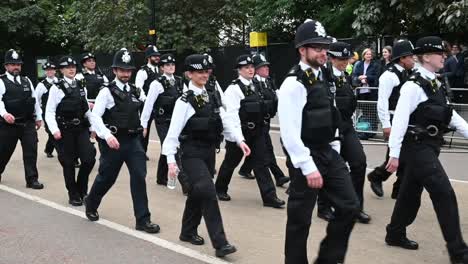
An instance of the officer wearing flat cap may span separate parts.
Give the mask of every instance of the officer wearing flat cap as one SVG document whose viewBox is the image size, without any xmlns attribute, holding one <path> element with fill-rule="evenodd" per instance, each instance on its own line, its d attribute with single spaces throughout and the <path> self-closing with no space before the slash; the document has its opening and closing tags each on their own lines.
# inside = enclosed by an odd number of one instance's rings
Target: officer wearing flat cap
<svg viewBox="0 0 468 264">
<path fill-rule="evenodd" d="M 49 95 L 50 89 L 54 83 L 58 81 L 56 74 L 56 65 L 51 61 L 49 60 L 41 66 L 44 71 L 46 76 L 46 78 L 37 84 L 36 91 L 37 97 L 43 113 L 43 119 L 45 119 L 45 110 Z M 54 157 L 52 153 L 54 149 L 54 138 L 52 134 L 48 128 L 47 124 L 44 125 L 46 131 L 48 135 L 48 140 L 47 140 L 44 152 L 49 159 Z"/>
<path fill-rule="evenodd" d="M 237 144 L 236 146 L 243 155 L 250 155 L 250 150 L 244 140 L 239 124 L 234 123 L 231 118 L 226 118 L 226 114 L 222 105 L 222 100 L 219 94 L 208 93 L 205 87 L 209 77 L 209 66 L 206 56 L 201 54 L 195 54 L 187 57 L 186 62 L 187 71 L 191 80 L 188 86 L 188 90 L 176 101 L 172 118 L 167 136 L 163 144 L 162 153 L 166 155 L 169 168 L 169 177 L 177 177 L 179 170 L 175 157 L 178 152 L 178 146 L 182 151 L 181 162 L 182 170 L 186 171 L 186 176 L 190 185 L 182 221 L 180 240 L 196 245 L 204 245 L 204 239 L 198 235 L 198 227 L 203 216 L 209 235 L 217 257 L 223 257 L 236 251 L 235 247 L 228 243 L 224 230 L 220 211 L 216 195 L 216 191 L 212 179 L 214 172 L 216 149 L 222 140 L 222 133 L 229 134 L 230 138 Z"/>
<path fill-rule="evenodd" d="M 150 45 L 145 49 L 145 59 L 147 62 L 147 64 L 143 65 L 136 75 L 135 83 L 136 87 L 142 89 L 145 94 L 148 94 L 150 87 L 151 83 L 155 80 L 162 74 L 159 70 L 159 64 L 161 55 L 156 46 Z M 147 125 L 147 136 L 143 138 L 142 143 L 143 141 L 143 147 L 146 154 L 147 148 L 149 142 L 149 138 L 150 130 L 153 119 L 151 116 Z"/>
<path fill-rule="evenodd" d="M 265 112 L 264 120 L 266 128 L 264 129 L 267 147 L 268 168 L 269 168 L 276 181 L 276 186 L 280 187 L 289 182 L 289 177 L 286 177 L 277 164 L 272 142 L 269 132 L 270 130 L 270 120 L 277 114 L 277 102 L 278 100 L 276 94 L 277 87 L 273 80 L 269 75 L 270 65 L 263 54 L 255 54 L 252 58 L 254 63 L 255 71 L 255 79 L 261 87 L 264 98 Z M 253 166 L 252 158 L 250 157 L 244 160 L 244 163 L 239 170 L 239 175 L 240 175 L 248 179 L 254 179 L 254 177 L 251 173 Z"/>
<path fill-rule="evenodd" d="M 345 71 L 349 60 L 353 55 L 350 44 L 342 42 L 335 42 L 330 44 L 328 54 L 330 59 L 326 67 L 333 73 L 331 77 L 333 81 L 332 93 L 334 93 L 336 105 L 341 115 L 341 123 L 339 129 L 341 137 L 341 146 L 340 153 L 344 161 L 348 163 L 353 184 L 355 190 L 359 200 L 361 210 L 357 218 L 358 222 L 366 224 L 371 220 L 370 216 L 363 211 L 363 193 L 367 163 L 366 165 L 366 156 L 362 145 L 354 128 L 352 117 L 357 105 L 357 100 L 351 85 L 351 78 Z M 319 194 L 319 199 L 317 204 L 318 208 L 317 216 L 329 221 L 330 217 L 334 217 L 329 204 L 326 199 L 322 199 L 323 194 Z"/>
<path fill-rule="evenodd" d="M 323 66 L 327 60 L 327 51 L 332 39 L 326 35 L 325 29 L 318 21 L 306 20 L 297 30 L 295 37 L 295 46 L 300 56 L 300 62 L 291 69 L 278 92 L 278 112 L 280 124 L 281 139 L 287 155 L 287 164 L 291 179 L 287 210 L 287 216 L 285 250 L 285 263 L 291 264 L 308 263 L 307 253 L 307 242 L 312 214 L 319 192 L 327 199 L 335 210 L 335 217 L 328 224 L 326 236 L 321 243 L 316 263 L 344 263 L 349 237 L 360 209 L 359 202 L 347 167 L 339 153 L 339 143 L 336 139 L 337 131 L 340 121 L 339 110 L 335 107 L 327 72 Z"/>
<path fill-rule="evenodd" d="M 62 168 L 69 199 L 69 204 L 76 206 L 81 206 L 88 190 L 88 179 L 96 160 L 96 151 L 90 140 L 90 135 L 91 125 L 95 124 L 95 119 L 90 110 L 86 96 L 86 88 L 82 86 L 80 82 L 75 79 L 77 63 L 71 56 L 64 56 L 60 60 L 58 64 L 63 77 L 50 88 L 46 108 L 45 118 L 47 125 L 55 140 L 54 142 Z M 75 162 L 77 156 L 81 161 L 77 177 L 75 171 Z"/>
<path fill-rule="evenodd" d="M 80 60 L 82 67 L 82 72 L 77 74 L 76 77 L 77 80 L 83 80 L 83 83 L 87 90 L 87 94 L 89 102 L 93 103 L 98 94 L 99 90 L 104 84 L 109 82 L 107 77 L 99 70 L 96 63 L 96 59 L 95 55 L 89 52 L 81 54 L 81 60 Z M 91 107 L 94 104 L 90 104 Z"/>
<path fill-rule="evenodd" d="M 160 229 L 159 225 L 151 223 L 145 179 L 147 172 L 145 155 L 140 138 L 143 129 L 140 125 L 140 118 L 139 113 L 144 100 L 144 95 L 139 88 L 129 83 L 134 66 L 134 59 L 128 49 L 120 49 L 114 56 L 112 67 L 116 78 L 110 83 L 101 89 L 96 99 L 93 113 L 97 118 L 96 130 L 101 154 L 99 169 L 93 185 L 85 201 L 85 210 L 87 218 L 91 221 L 99 220 L 98 208 L 104 196 L 114 184 L 124 163 L 128 168 L 130 176 L 130 187 L 132 196 L 134 213 L 136 220 L 136 229 L 149 233 L 158 233 Z"/>
<path fill-rule="evenodd" d="M 173 109 L 176 101 L 183 93 L 184 85 L 181 77 L 174 75 L 175 71 L 175 65 L 176 61 L 173 54 L 163 54 L 159 63 L 164 73 L 158 77 L 151 83 L 143 109 L 141 117 L 141 124 L 143 128 L 143 136 L 148 138 L 149 124 L 149 120 L 154 119 L 161 147 L 167 134 L 172 116 Z M 157 170 L 156 181 L 157 185 L 167 185 L 167 174 L 168 172 L 166 156 L 160 154 Z"/>
<path fill-rule="evenodd" d="M 402 86 L 393 118 L 389 142 L 390 156 L 387 166 L 387 170 L 392 173 L 398 170 L 399 166 L 404 166 L 402 182 L 390 223 L 386 226 L 387 234 L 385 240 L 388 245 L 414 250 L 418 248 L 418 244 L 408 239 L 406 229 L 415 219 L 421 203 L 421 196 L 423 189 L 427 191 L 432 202 L 450 257 L 451 263 L 468 263 L 468 248 L 462 237 L 456 196 L 449 179 L 438 157 L 442 146 L 444 133 L 455 130 L 468 139 L 468 124 L 453 108 L 448 102 L 446 88 L 436 79 L 436 72 L 444 67 L 445 54 L 442 41 L 439 37 L 429 36 L 417 40 L 413 53 L 417 55 L 421 64 Z"/>
<path fill-rule="evenodd" d="M 227 114 L 240 124 L 246 142 L 252 149 L 252 157 L 253 169 L 264 206 L 276 208 L 282 208 L 286 202 L 278 198 L 275 187 L 268 166 L 267 154 L 266 131 L 267 127 L 264 121 L 266 115 L 265 108 L 265 104 L 263 92 L 258 82 L 253 80 L 255 72 L 254 63 L 250 55 L 245 54 L 238 57 L 236 62 L 236 66 L 239 76 L 227 88 L 225 92 Z M 238 147 L 238 142 L 227 136 L 226 139 L 226 153 L 216 179 L 216 190 L 218 194 L 218 198 L 223 201 L 229 201 L 231 198 L 228 193 L 228 186 L 231 180 L 234 170 L 242 160 L 243 154 Z"/>
<path fill-rule="evenodd" d="M 379 79 L 378 99 L 377 106 L 378 113 L 383 129 L 384 137 L 388 140 L 391 130 L 391 124 L 402 85 L 406 82 L 414 67 L 413 50 L 413 46 L 411 42 L 407 40 L 399 40 L 394 44 L 393 51 L 392 61 L 387 70 L 383 73 Z M 382 182 L 387 180 L 392 175 L 385 169 L 389 156 L 389 149 L 387 149 L 386 158 L 382 165 L 376 167 L 373 171 L 368 174 L 368 179 L 371 184 L 371 188 L 377 196 L 382 197 L 384 193 L 382 186 Z M 403 170 L 403 166 L 400 166 L 396 174 L 398 177 L 393 186 L 391 197 L 393 199 L 397 198 L 399 189 L 401 184 L 401 176 L 404 175 Z"/>
<path fill-rule="evenodd" d="M 45 186 L 38 181 L 37 160 L 37 145 L 38 139 L 36 129 L 40 128 L 42 124 L 42 111 L 40 106 L 32 83 L 26 76 L 21 76 L 22 58 L 16 50 L 11 49 L 6 52 L 4 62 L 5 74 L 0 75 L 0 174 L 0 181 L 7 165 L 16 147 L 18 140 L 20 140 L 22 148 L 26 183 L 26 188 L 41 189 Z"/>
</svg>

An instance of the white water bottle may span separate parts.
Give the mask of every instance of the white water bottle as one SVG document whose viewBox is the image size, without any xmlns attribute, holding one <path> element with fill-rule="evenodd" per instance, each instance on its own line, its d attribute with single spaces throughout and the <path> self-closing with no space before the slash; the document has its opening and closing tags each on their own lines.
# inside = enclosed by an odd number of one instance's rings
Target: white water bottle
<svg viewBox="0 0 468 264">
<path fill-rule="evenodd" d="M 168 172 L 167 188 L 171 189 L 172 190 L 176 188 L 176 183 L 178 174 L 179 174 L 180 171 L 177 167 L 176 171 L 176 175 L 173 177 L 170 176 Z"/>
</svg>

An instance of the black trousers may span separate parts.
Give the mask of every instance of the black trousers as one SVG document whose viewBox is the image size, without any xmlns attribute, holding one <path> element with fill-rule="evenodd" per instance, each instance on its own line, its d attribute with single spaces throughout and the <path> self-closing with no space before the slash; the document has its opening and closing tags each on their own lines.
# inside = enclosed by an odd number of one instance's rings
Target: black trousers
<svg viewBox="0 0 468 264">
<path fill-rule="evenodd" d="M 351 177 L 353 183 L 354 189 L 360 202 L 361 209 L 363 209 L 364 200 L 363 196 L 365 179 L 367 165 L 366 160 L 366 156 L 362 145 L 352 124 L 353 123 L 346 123 L 342 130 L 343 139 L 341 142 L 341 149 L 340 154 L 344 161 L 348 163 L 349 168 Z M 329 208 L 331 206 L 322 195 L 319 195 L 318 202 L 318 211 Z"/>
<path fill-rule="evenodd" d="M 26 182 L 32 182 L 38 180 L 37 161 L 37 147 L 38 139 L 34 120 L 23 124 L 10 125 L 5 123 L 0 123 L 0 175 L 2 175 L 16 147 L 18 140 L 20 140 L 23 154 L 23 158 L 24 170 Z"/>
<path fill-rule="evenodd" d="M 324 195 L 335 209 L 335 218 L 328 223 L 326 237 L 321 241 L 318 257 L 316 263 L 320 264 L 325 263 L 344 263 L 345 255 L 347 250 L 349 237 L 354 226 L 356 216 L 359 211 L 359 202 L 353 187 L 349 173 L 345 163 L 339 154 L 328 145 L 320 149 L 311 149 L 311 155 L 316 165 L 324 180 L 324 186 L 320 189 L 312 189 L 308 187 L 306 178 L 299 169 L 294 168 L 288 156 L 287 165 L 290 169 L 291 175 L 290 192 L 288 200 L 286 233 L 285 252 L 285 263 L 290 264 L 308 264 L 307 251 L 307 242 L 311 221 L 312 214 L 318 194 Z"/>
<path fill-rule="evenodd" d="M 461 233 L 458 208 L 456 196 L 448 177 L 441 164 L 438 158 L 440 151 L 440 147 L 424 143 L 412 142 L 405 140 L 403 143 L 399 161 L 405 165 L 403 180 L 390 222 L 387 226 L 387 236 L 396 239 L 406 236 L 406 228 L 413 223 L 417 215 L 421 202 L 421 195 L 424 188 L 428 192 L 441 229 L 450 254 L 455 255 L 461 254 L 468 250 Z"/>
<path fill-rule="evenodd" d="M 89 193 L 87 200 L 87 206 L 89 210 L 97 210 L 104 196 L 114 184 L 118 176 L 124 162 L 129 170 L 130 178 L 130 186 L 133 203 L 134 213 L 137 224 L 143 224 L 150 219 L 150 213 L 148 207 L 148 202 L 145 177 L 147 172 L 146 165 L 146 156 L 141 143 L 141 138 L 136 135 L 134 136 L 118 136 L 117 138 L 120 144 L 120 148 L 116 150 L 109 148 L 106 142 L 102 139 L 98 139 L 101 154 L 98 174 Z"/>
<path fill-rule="evenodd" d="M 48 138 L 46 143 L 44 152 L 49 154 L 53 154 L 52 153 L 55 147 L 54 146 L 54 140 L 55 140 L 52 134 L 48 128 L 47 124 L 44 121 L 44 126 L 45 130 L 48 135 Z M 43 117 L 43 120 L 45 120 L 45 117 Z"/>
<path fill-rule="evenodd" d="M 266 139 L 264 131 L 258 131 L 258 133 L 252 136 L 248 135 L 244 135 L 247 144 L 251 150 L 253 169 L 255 176 L 261 195 L 263 201 L 267 201 L 276 197 L 276 190 L 271 177 L 268 167 L 269 162 L 266 153 L 267 153 L 266 146 Z M 224 160 L 219 170 L 217 177 L 215 186 L 218 193 L 227 193 L 229 184 L 231 180 L 234 169 L 239 165 L 243 157 L 243 152 L 237 145 L 235 142 L 226 141 L 226 152 Z M 264 129 L 263 127 L 258 129 Z"/>
<path fill-rule="evenodd" d="M 269 168 L 272 175 L 274 176 L 275 180 L 285 177 L 284 173 L 283 172 L 278 165 L 276 159 L 272 142 L 271 137 L 269 133 L 270 128 L 270 124 L 268 124 L 266 129 L 264 130 L 265 134 L 266 149 L 266 153 L 265 154 L 268 161 L 268 168 Z M 239 170 L 239 172 L 248 173 L 249 173 L 253 170 L 254 164 L 252 156 L 247 156 L 249 157 L 246 157 L 243 164 Z"/>
<path fill-rule="evenodd" d="M 181 144 L 181 161 L 183 170 L 186 171 L 186 175 L 189 186 L 189 190 L 183 215 L 182 223 L 181 234 L 186 235 L 190 235 L 197 234 L 198 227 L 203 216 L 212 244 L 214 248 L 220 248 L 228 243 L 226 237 L 217 198 L 216 191 L 212 178 L 214 174 L 214 159 L 216 150 L 214 144 L 198 143 L 189 141 Z"/>
<path fill-rule="evenodd" d="M 168 169 L 167 160 L 166 156 L 162 154 L 162 150 L 161 152 L 159 158 L 157 170 L 156 180 L 158 184 L 163 184 L 163 185 L 167 184 L 167 179 Z M 161 149 L 164 141 L 167 135 L 170 123 L 166 122 L 156 122 L 156 127 L 158 136 L 160 141 Z"/>
<path fill-rule="evenodd" d="M 62 165 L 65 184 L 70 198 L 82 198 L 87 194 L 88 188 L 88 182 L 89 176 L 96 162 L 96 150 L 90 140 L 90 135 L 88 130 L 85 127 L 84 129 L 74 130 L 61 130 L 62 138 L 59 140 L 54 140 L 55 147 L 57 151 L 59 161 Z M 79 171 L 77 177 L 75 171 L 75 163 L 77 156 L 81 161 Z"/>
</svg>

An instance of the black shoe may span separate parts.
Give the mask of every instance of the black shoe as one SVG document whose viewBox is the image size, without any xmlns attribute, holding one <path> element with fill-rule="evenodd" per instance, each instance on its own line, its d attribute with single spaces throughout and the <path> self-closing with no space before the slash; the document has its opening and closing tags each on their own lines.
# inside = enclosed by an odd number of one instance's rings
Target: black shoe
<svg viewBox="0 0 468 264">
<path fill-rule="evenodd" d="M 399 191 L 400 187 L 399 185 L 395 186 L 394 184 L 392 191 L 391 198 L 395 200 L 398 198 Z"/>
<path fill-rule="evenodd" d="M 91 221 L 98 221 L 99 219 L 99 215 L 97 211 L 98 210 L 92 210 L 88 209 L 88 203 L 87 198 L 86 196 L 83 200 L 85 207 L 85 214 L 87 218 Z"/>
<path fill-rule="evenodd" d="M 285 184 L 289 182 L 290 180 L 290 178 L 289 177 L 283 176 L 284 177 L 280 177 L 276 182 L 276 186 L 281 187 Z"/>
<path fill-rule="evenodd" d="M 55 156 L 50 152 L 51 153 L 44 151 L 46 155 L 47 158 L 52 158 Z"/>
<path fill-rule="evenodd" d="M 239 173 L 238 174 L 242 177 L 246 179 L 255 179 L 255 176 L 248 172 L 247 173 L 239 171 Z"/>
<path fill-rule="evenodd" d="M 367 214 L 365 212 L 361 211 L 358 215 L 357 217 L 357 221 L 363 224 L 367 224 L 371 221 L 371 217 Z"/>
<path fill-rule="evenodd" d="M 152 233 L 150 234 L 158 233 L 160 232 L 160 228 L 159 225 L 152 223 L 149 219 L 146 223 L 142 224 L 136 224 L 136 230 L 143 231 L 147 233 Z"/>
<path fill-rule="evenodd" d="M 36 180 L 35 181 L 29 182 L 27 182 L 26 186 L 27 188 L 36 189 L 43 189 L 44 187 L 44 185 Z"/>
<path fill-rule="evenodd" d="M 457 256 L 452 256 L 451 254 L 450 258 L 451 264 L 468 264 L 468 254 L 467 253 Z"/>
<path fill-rule="evenodd" d="M 230 201 L 231 199 L 230 195 L 226 193 L 217 193 L 218 199 L 222 201 Z"/>
<path fill-rule="evenodd" d="M 180 235 L 179 238 L 181 241 L 188 242 L 194 245 L 203 245 L 204 243 L 204 238 L 196 234 L 194 235 Z"/>
<path fill-rule="evenodd" d="M 79 161 L 77 159 L 74 163 L 75 168 L 79 168 L 81 165 Z"/>
<path fill-rule="evenodd" d="M 370 186 L 373 192 L 379 197 L 383 197 L 384 195 L 383 187 L 382 186 L 382 182 L 380 181 L 371 181 L 370 184 Z"/>
<path fill-rule="evenodd" d="M 69 204 L 73 206 L 82 206 L 83 204 L 83 200 L 79 197 L 72 197 L 74 198 L 69 198 Z"/>
<path fill-rule="evenodd" d="M 221 257 L 219 258 L 225 257 L 225 256 L 236 252 L 237 250 L 235 246 L 228 244 L 218 249 L 216 249 L 216 254 L 215 252 L 216 257 Z"/>
<path fill-rule="evenodd" d="M 271 198 L 263 202 L 263 204 L 265 207 L 282 208 L 284 207 L 285 203 L 286 202 L 282 200 L 277 197 L 273 197 L 275 198 Z"/>
<path fill-rule="evenodd" d="M 318 217 L 328 222 L 334 219 L 335 217 L 333 211 L 330 209 L 322 209 L 317 211 L 317 217 Z"/>
<path fill-rule="evenodd" d="M 391 239 L 387 236 L 385 239 L 385 242 L 390 246 L 394 246 L 399 247 L 410 250 L 417 250 L 418 248 L 419 247 L 417 242 L 410 240 L 406 237 L 402 237 L 398 239 Z"/>
</svg>

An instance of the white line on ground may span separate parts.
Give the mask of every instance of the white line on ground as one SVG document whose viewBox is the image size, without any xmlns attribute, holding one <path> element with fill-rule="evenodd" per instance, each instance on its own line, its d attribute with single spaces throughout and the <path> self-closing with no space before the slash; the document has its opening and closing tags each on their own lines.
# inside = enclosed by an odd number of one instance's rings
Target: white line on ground
<svg viewBox="0 0 468 264">
<path fill-rule="evenodd" d="M 222 260 L 174 243 L 139 231 L 134 230 L 122 225 L 101 218 L 96 224 L 99 224 L 128 235 L 149 242 L 158 246 L 195 259 L 211 264 L 228 264 L 230 263 Z M 86 219 L 84 212 L 68 207 L 56 203 L 33 195 L 28 194 L 7 186 L 0 184 L 0 190 L 2 190 L 21 197 L 44 205 L 66 213 L 74 215 Z"/>
</svg>

